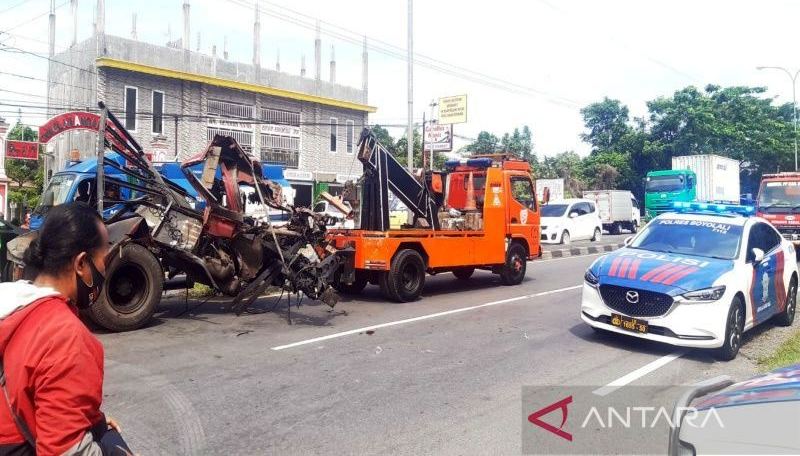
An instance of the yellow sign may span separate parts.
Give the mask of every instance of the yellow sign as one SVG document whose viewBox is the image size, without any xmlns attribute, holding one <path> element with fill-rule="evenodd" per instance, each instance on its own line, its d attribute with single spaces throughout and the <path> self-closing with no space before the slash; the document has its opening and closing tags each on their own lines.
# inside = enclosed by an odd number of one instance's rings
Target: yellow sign
<svg viewBox="0 0 800 456">
<path fill-rule="evenodd" d="M 458 96 L 444 97 L 439 99 L 438 105 L 439 107 L 439 113 L 438 124 L 448 124 L 465 123 L 467 120 L 467 95 L 460 95 Z"/>
</svg>

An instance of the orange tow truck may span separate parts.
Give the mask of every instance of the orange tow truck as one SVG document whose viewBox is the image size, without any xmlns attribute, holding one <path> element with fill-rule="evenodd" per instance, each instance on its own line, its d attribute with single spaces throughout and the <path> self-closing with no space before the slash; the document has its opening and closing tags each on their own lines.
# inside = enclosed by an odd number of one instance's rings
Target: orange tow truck
<svg viewBox="0 0 800 456">
<path fill-rule="evenodd" d="M 390 300 L 405 302 L 417 299 L 423 291 L 426 274 L 452 272 L 458 279 L 468 280 L 476 269 L 488 270 L 500 275 L 502 282 L 508 286 L 521 283 L 526 273 L 527 260 L 541 256 L 539 214 L 530 166 L 527 162 L 504 155 L 477 156 L 464 160 L 447 162 L 445 172 L 428 171 L 418 175 L 411 174 L 381 145 L 368 128 L 360 136 L 358 158 L 364 167 L 364 174 L 354 196 L 349 201 L 360 215 L 360 228 L 330 231 L 330 236 L 336 248 L 354 248 L 353 264 L 343 268 L 335 288 L 344 293 L 360 293 L 368 283 L 379 285 L 383 294 Z M 411 213 L 410 222 L 399 229 L 391 229 L 389 221 L 389 192 L 401 200 Z"/>
</svg>

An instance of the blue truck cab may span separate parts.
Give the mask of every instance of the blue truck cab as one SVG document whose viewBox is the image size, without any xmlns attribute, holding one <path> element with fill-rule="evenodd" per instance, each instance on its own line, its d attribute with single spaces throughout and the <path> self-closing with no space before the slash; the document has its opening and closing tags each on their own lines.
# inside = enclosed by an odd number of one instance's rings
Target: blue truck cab
<svg viewBox="0 0 800 456">
<path fill-rule="evenodd" d="M 31 214 L 30 223 L 30 230 L 38 230 L 42 225 L 49 209 L 60 204 L 76 201 L 81 201 L 91 205 L 96 205 L 97 200 L 96 189 L 96 158 L 74 163 L 60 172 L 54 174 L 43 193 L 39 204 Z M 106 188 L 107 195 L 110 192 L 118 192 L 120 201 L 131 197 L 129 189 L 113 187 Z M 124 175 L 110 166 L 105 166 L 104 172 L 108 175 L 122 180 L 126 179 Z M 117 153 L 109 152 L 105 157 L 124 166 L 125 162 L 124 158 Z M 105 209 L 103 215 L 104 219 L 108 219 L 122 208 L 117 205 Z"/>
<path fill-rule="evenodd" d="M 30 229 L 35 230 L 41 227 L 49 209 L 60 204 L 76 201 L 82 201 L 93 206 L 97 203 L 95 188 L 97 159 L 89 159 L 84 161 L 75 163 L 63 170 L 53 175 L 42 196 L 40 203 L 31 214 Z M 186 178 L 179 162 L 162 162 L 153 164 L 163 177 L 182 188 L 191 197 L 197 199 L 195 209 L 202 209 L 206 203 L 197 197 L 197 193 Z M 293 204 L 293 190 L 284 177 L 282 166 L 264 164 L 262 168 L 264 177 L 273 181 L 281 186 L 287 204 Z M 262 216 L 268 214 L 273 223 L 288 219 L 288 213 L 270 208 L 265 211 L 251 204 L 246 206 L 247 215 Z M 106 194 L 117 192 L 114 199 L 127 200 L 133 197 L 131 189 L 107 185 Z M 128 177 L 111 167 L 106 165 L 104 171 L 106 175 L 124 181 Z M 103 217 L 106 221 L 124 207 L 120 205 L 113 205 L 104 210 Z M 114 152 L 107 152 L 106 158 L 118 162 L 121 167 L 125 165 L 124 157 Z M 199 178 L 202 174 L 202 164 L 189 168 Z M 243 187 L 243 193 L 248 194 L 248 189 Z"/>
</svg>

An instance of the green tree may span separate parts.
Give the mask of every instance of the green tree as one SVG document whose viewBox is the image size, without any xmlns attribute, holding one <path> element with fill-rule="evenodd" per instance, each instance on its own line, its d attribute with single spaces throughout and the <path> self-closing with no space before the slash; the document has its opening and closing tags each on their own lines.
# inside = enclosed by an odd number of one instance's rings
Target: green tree
<svg viewBox="0 0 800 456">
<path fill-rule="evenodd" d="M 43 163 L 30 160 L 6 159 L 5 164 L 6 175 L 17 185 L 10 189 L 8 197 L 9 201 L 16 203 L 18 208 L 16 216 L 21 220 L 25 209 L 35 207 L 38 203 L 43 184 Z M 8 134 L 8 140 L 36 141 L 38 136 L 36 131 L 18 121 Z"/>
<path fill-rule="evenodd" d="M 372 130 L 379 142 L 385 147 L 392 153 L 394 154 L 395 145 L 395 141 L 394 139 L 387 130 L 379 125 L 375 125 Z"/>
<path fill-rule="evenodd" d="M 500 139 L 493 134 L 486 131 L 481 131 L 478 135 L 476 141 L 464 147 L 466 151 L 480 154 L 492 154 L 497 152 L 500 145 Z"/>
<path fill-rule="evenodd" d="M 580 197 L 585 187 L 583 180 L 583 161 L 579 155 L 573 151 L 566 151 L 553 156 L 548 156 L 543 158 L 539 163 L 538 172 L 536 172 L 537 177 L 542 178 L 564 178 L 565 196 L 574 197 Z"/>
<path fill-rule="evenodd" d="M 606 98 L 600 102 L 594 103 L 587 106 L 581 110 L 585 125 L 589 132 L 581 135 L 582 139 L 592 145 L 593 151 L 613 150 L 617 144 L 632 128 L 628 125 L 629 117 L 629 109 L 618 100 Z"/>
<path fill-rule="evenodd" d="M 398 139 L 394 146 L 394 149 L 390 151 L 395 158 L 403 165 L 407 165 L 407 136 L 405 135 Z M 414 167 L 419 168 L 423 167 L 422 144 L 421 134 L 416 130 L 414 132 L 414 144 L 413 148 L 414 160 Z M 441 170 L 444 168 L 444 164 L 446 160 L 446 156 L 440 152 L 434 152 L 432 169 Z"/>
</svg>

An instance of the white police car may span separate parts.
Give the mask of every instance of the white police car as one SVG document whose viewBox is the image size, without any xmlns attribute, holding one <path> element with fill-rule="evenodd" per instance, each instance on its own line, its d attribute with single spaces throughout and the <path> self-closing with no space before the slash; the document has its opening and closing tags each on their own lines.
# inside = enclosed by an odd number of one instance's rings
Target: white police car
<svg viewBox="0 0 800 456">
<path fill-rule="evenodd" d="M 765 220 L 751 216 L 753 207 L 700 203 L 676 203 L 676 212 L 661 215 L 652 220 L 640 233 L 628 241 L 626 247 L 598 259 L 586 270 L 582 296 L 581 315 L 583 321 L 596 329 L 611 331 L 680 346 L 717 349 L 720 359 L 735 359 L 741 344 L 743 332 L 774 317 L 778 324 L 791 326 L 795 315 L 798 277 L 798 271 L 793 244 L 787 241 Z"/>
</svg>

